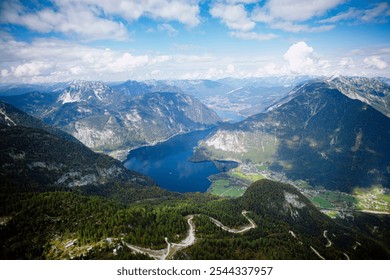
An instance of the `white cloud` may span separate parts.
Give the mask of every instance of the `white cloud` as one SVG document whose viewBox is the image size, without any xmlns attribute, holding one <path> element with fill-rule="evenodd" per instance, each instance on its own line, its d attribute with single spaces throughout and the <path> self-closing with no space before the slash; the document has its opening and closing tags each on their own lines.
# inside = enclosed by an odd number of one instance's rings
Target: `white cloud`
<svg viewBox="0 0 390 280">
<path fill-rule="evenodd" d="M 245 32 L 249 31 L 255 27 L 255 22 L 251 21 L 248 16 L 245 8 L 243 4 L 237 5 L 227 5 L 220 3 L 216 3 L 210 10 L 210 14 L 216 18 L 220 18 L 222 22 L 226 24 L 230 29 L 243 31 Z"/>
<path fill-rule="evenodd" d="M 229 34 L 233 37 L 234 37 L 245 40 L 255 40 L 262 41 L 274 39 L 278 37 L 277 35 L 271 33 L 265 34 L 258 33 L 254 32 L 248 32 L 234 31 Z"/>
<path fill-rule="evenodd" d="M 235 71 L 235 66 L 233 64 L 229 64 L 226 69 L 226 73 L 231 74 L 233 74 Z"/>
<path fill-rule="evenodd" d="M 23 77 L 28 76 L 32 77 L 33 76 L 37 76 L 41 75 L 43 71 L 48 69 L 51 67 L 51 63 L 49 62 L 35 61 L 31 62 L 30 62 L 19 65 L 15 67 L 12 67 L 12 71 L 15 77 Z"/>
<path fill-rule="evenodd" d="M 115 58 L 112 62 L 107 64 L 107 70 L 113 73 L 117 73 L 129 71 L 135 68 L 140 67 L 147 65 L 149 61 L 149 57 L 145 55 L 143 56 L 134 56 L 127 52 L 125 52 L 121 57 Z"/>
<path fill-rule="evenodd" d="M 167 32 L 170 37 L 174 37 L 173 36 L 177 35 L 178 31 L 169 24 L 167 23 L 162 24 L 158 25 L 158 27 L 159 31 L 166 32 Z"/>
<path fill-rule="evenodd" d="M 232 4 L 251 4 L 256 3 L 259 1 L 257 0 L 226 0 L 227 3 Z"/>
<path fill-rule="evenodd" d="M 131 22 L 138 19 L 143 16 L 155 19 L 160 19 L 179 22 L 192 27 L 200 24 L 198 1 L 188 0 L 152 0 L 146 1 L 136 0 L 132 1 L 120 0 L 116 1 L 106 0 L 50 0 L 54 6 L 41 9 L 38 7 L 33 8 L 24 6 L 17 0 L 15 1 L 4 1 L 0 7 L 0 22 L 20 25 L 34 31 L 43 33 L 56 32 L 60 32 L 69 35 L 76 35 L 86 40 L 109 39 L 123 40 L 128 38 L 128 31 L 123 22 Z"/>
<path fill-rule="evenodd" d="M 389 3 L 383 2 L 381 3 L 376 3 L 372 8 L 366 9 L 358 9 L 354 7 L 351 7 L 345 12 L 338 13 L 338 14 L 329 18 L 319 21 L 319 23 L 334 23 L 342 21 L 350 21 L 354 23 L 369 22 L 378 22 L 385 21 L 390 15 L 390 8 Z"/>
<path fill-rule="evenodd" d="M 18 2 L 4 2 L 2 6 L 1 21 L 5 23 L 9 23 L 23 26 L 31 30 L 43 33 L 55 32 L 59 32 L 70 35 L 75 34 L 83 38 L 102 39 L 115 39 L 122 40 L 128 37 L 127 31 L 122 22 L 117 22 L 100 17 L 91 9 L 87 6 L 80 5 L 70 1 L 67 6 L 59 6 L 58 11 L 47 8 L 37 11 L 33 11 L 23 6 Z"/>
<path fill-rule="evenodd" d="M 310 0 L 269 0 L 258 12 L 268 15 L 274 19 L 280 19 L 284 21 L 305 21 L 317 16 L 321 16 L 327 11 L 346 1 L 344 0 L 318 0 L 314 1 Z"/>
<path fill-rule="evenodd" d="M 366 10 L 363 13 L 361 20 L 365 22 L 373 22 L 379 20 L 383 17 L 389 17 L 390 15 L 390 8 L 388 3 L 384 2 L 380 3 L 378 3 L 374 8 Z"/>
<path fill-rule="evenodd" d="M 355 67 L 355 63 L 353 59 L 349 57 L 344 57 L 340 60 L 339 65 L 340 67 L 348 69 L 353 69 Z"/>
<path fill-rule="evenodd" d="M 308 0 L 268 0 L 263 6 L 259 6 L 253 10 L 251 17 L 255 22 L 260 22 L 268 24 L 272 28 L 279 29 L 290 32 L 319 32 L 328 31 L 334 28 L 334 25 L 326 25 L 312 26 L 308 24 L 302 24 L 302 23 L 324 14 L 329 10 L 331 10 L 346 0 L 320 0 L 316 1 Z"/>
<path fill-rule="evenodd" d="M 152 71 L 151 70 L 150 75 L 155 76 L 161 73 L 161 71 L 157 69 Z"/>
<path fill-rule="evenodd" d="M 4 77 L 8 77 L 10 74 L 8 70 L 6 69 L 2 69 L 1 72 L 1 76 Z"/>
<path fill-rule="evenodd" d="M 137 20 L 142 16 L 144 16 L 156 19 L 160 19 L 179 22 L 189 26 L 195 26 L 200 23 L 199 14 L 199 0 L 130 0 L 132 1 L 124 0 L 115 0 L 117 1 L 109 0 L 54 0 L 52 1 L 64 3 L 65 6 L 70 2 L 79 2 L 84 5 L 95 6 L 102 10 L 108 14 L 120 16 L 129 21 Z"/>
<path fill-rule="evenodd" d="M 278 67 L 275 63 L 269 63 L 261 69 L 260 70 L 261 74 L 266 76 L 279 75 L 286 74 L 284 73 L 285 69 L 283 68 Z"/>
<path fill-rule="evenodd" d="M 380 56 L 370 56 L 365 58 L 364 58 L 363 62 L 370 67 L 372 67 L 376 68 L 380 70 L 386 69 L 388 65 L 387 64 Z"/>
<path fill-rule="evenodd" d="M 276 22 L 270 23 L 270 27 L 283 30 L 290 32 L 320 32 L 332 30 L 335 26 L 333 25 L 324 25 L 316 27 L 311 27 L 307 25 L 301 24 L 296 24 L 291 22 L 285 21 L 280 21 Z"/>
<path fill-rule="evenodd" d="M 308 46 L 305 42 L 301 41 L 301 42 L 296 43 L 291 46 L 290 47 L 284 55 L 283 58 L 287 61 L 289 65 L 289 69 L 294 73 L 301 73 L 308 70 L 309 69 L 314 65 L 313 52 L 313 48 Z"/>
<path fill-rule="evenodd" d="M 285 49 L 284 55 L 270 52 L 260 52 L 256 55 L 243 53 L 233 56 L 220 56 L 202 52 L 196 49 L 195 54 L 185 55 L 174 50 L 173 54 L 155 53 L 150 52 L 140 53 L 128 50 L 116 50 L 105 48 L 87 46 L 53 39 L 36 39 L 29 43 L 20 41 L 7 37 L 0 37 L 0 79 L 2 83 L 14 82 L 21 83 L 48 82 L 57 82 L 78 79 L 113 81 L 132 79 L 211 78 L 211 79 L 227 77 L 252 77 L 259 76 L 300 74 L 319 75 L 331 75 L 336 73 L 348 75 L 387 76 L 386 70 L 388 69 L 390 49 L 383 47 L 379 49 L 361 49 L 357 52 L 338 52 L 337 56 L 329 56 L 324 58 L 323 54 L 317 53 L 311 45 L 303 41 L 295 43 Z"/>
</svg>

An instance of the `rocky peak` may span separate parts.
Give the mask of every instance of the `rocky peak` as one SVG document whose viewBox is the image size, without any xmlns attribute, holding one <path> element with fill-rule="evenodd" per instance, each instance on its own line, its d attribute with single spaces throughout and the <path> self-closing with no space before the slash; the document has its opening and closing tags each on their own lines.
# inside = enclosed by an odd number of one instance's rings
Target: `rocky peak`
<svg viewBox="0 0 390 280">
<path fill-rule="evenodd" d="M 58 98 L 58 102 L 61 102 L 62 104 L 69 103 L 85 101 L 92 102 L 92 101 L 103 102 L 109 102 L 110 98 L 113 94 L 113 90 L 108 86 L 102 82 L 98 81 L 94 81 L 76 80 L 71 83 L 63 92 Z"/>
</svg>

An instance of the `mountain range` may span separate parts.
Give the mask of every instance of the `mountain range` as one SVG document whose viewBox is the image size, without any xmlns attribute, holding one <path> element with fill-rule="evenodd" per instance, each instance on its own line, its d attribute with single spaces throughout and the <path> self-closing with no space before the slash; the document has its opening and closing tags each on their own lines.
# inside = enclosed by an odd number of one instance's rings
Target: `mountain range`
<svg viewBox="0 0 390 280">
<path fill-rule="evenodd" d="M 106 155 L 93 152 L 72 136 L 58 129 L 54 128 L 6 103 L 0 101 L 0 157 L 1 193 L 37 192 L 61 190 L 71 190 L 91 194 L 97 194 L 107 196 L 122 194 L 121 201 L 130 201 L 139 197 L 152 196 L 156 193 L 153 180 L 136 172 L 126 169 L 121 162 Z"/>
<path fill-rule="evenodd" d="M 389 217 L 363 213 L 354 213 L 354 219 L 332 219 L 321 212 L 299 191 L 293 186 L 265 179 L 253 183 L 240 198 L 228 199 L 204 193 L 179 194 L 161 190 L 150 178 L 124 168 L 121 162 L 101 153 L 94 152 L 83 144 L 84 139 L 74 132 L 78 124 L 86 124 L 89 129 L 96 127 L 105 134 L 112 127 L 119 127 L 125 113 L 136 131 L 151 138 L 171 128 L 179 133 L 217 124 L 220 119 L 197 100 L 183 93 L 169 92 L 119 92 L 112 86 L 99 82 L 77 81 L 56 92 L 33 92 L 17 96 L 2 97 L 43 118 L 36 118 L 0 100 L 0 259 L 140 259 L 161 258 L 188 259 L 386 259 L 390 258 L 389 239 Z M 305 81 L 270 106 L 266 112 L 254 115 L 241 122 L 233 124 L 222 124 L 216 132 L 202 142 L 197 149 L 198 158 L 260 162 L 276 173 L 282 173 L 289 178 L 306 180 L 313 185 L 350 192 L 353 187 L 379 184 L 389 188 L 390 126 L 385 100 L 388 96 L 388 85 L 376 79 L 333 77 Z M 59 128 L 73 132 L 72 136 Z M 104 139 L 115 138 L 113 133 Z M 194 243 L 185 243 L 193 237 Z"/>
<path fill-rule="evenodd" d="M 124 158 L 130 149 L 144 145 L 148 145 L 165 140 L 177 134 L 206 128 L 218 124 L 221 120 L 216 113 L 208 108 L 195 98 L 185 94 L 172 92 L 148 92 L 141 94 L 136 90 L 143 91 L 138 86 L 134 93 L 127 82 L 121 85 L 117 85 L 117 91 L 102 82 L 80 81 L 71 82 L 63 91 L 45 93 L 39 92 L 33 92 L 15 96 L 3 96 L 2 99 L 12 104 L 20 109 L 41 119 L 46 123 L 61 129 L 69 133 L 86 145 L 96 151 L 102 151 L 120 158 Z"/>
<path fill-rule="evenodd" d="M 307 180 L 311 185 L 350 192 L 354 188 L 360 186 L 366 187 L 378 184 L 390 188 L 390 121 L 388 114 L 389 85 L 376 79 L 335 77 L 329 78 L 310 80 L 296 87 L 286 96 L 269 108 L 267 112 L 254 115 L 239 123 L 222 127 L 199 145 L 197 153 L 200 158 L 243 161 L 250 161 L 258 163 L 264 163 L 269 166 L 271 170 L 282 173 L 292 180 Z"/>
</svg>

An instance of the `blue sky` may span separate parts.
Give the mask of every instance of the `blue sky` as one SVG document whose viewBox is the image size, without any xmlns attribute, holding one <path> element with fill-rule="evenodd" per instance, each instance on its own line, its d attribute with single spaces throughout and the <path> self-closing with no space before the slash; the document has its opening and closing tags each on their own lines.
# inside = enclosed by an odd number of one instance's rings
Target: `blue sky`
<svg viewBox="0 0 390 280">
<path fill-rule="evenodd" d="M 0 4 L 0 83 L 23 82 L 29 83 L 66 81 L 76 79 L 102 80 L 107 81 L 158 79 L 216 79 L 226 77 L 236 77 L 241 78 L 280 75 L 329 75 L 390 76 L 390 4 L 383 0 L 374 1 L 350 0 L 218 0 L 212 1 L 192 0 L 74 0 L 3 0 Z"/>
</svg>

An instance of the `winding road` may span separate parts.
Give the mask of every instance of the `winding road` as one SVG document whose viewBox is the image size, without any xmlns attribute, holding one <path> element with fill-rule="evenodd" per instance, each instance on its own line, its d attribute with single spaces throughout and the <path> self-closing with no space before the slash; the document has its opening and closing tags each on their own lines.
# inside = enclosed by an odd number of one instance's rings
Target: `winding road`
<svg viewBox="0 0 390 280">
<path fill-rule="evenodd" d="M 257 226 L 252 219 L 251 219 L 246 215 L 248 212 L 244 210 L 243 212 L 242 210 L 242 215 L 248 220 L 250 224 L 246 226 L 243 226 L 237 229 L 233 228 L 230 228 L 224 225 L 219 221 L 211 217 L 209 217 L 212 222 L 216 225 L 224 230 L 229 232 L 238 234 L 239 233 L 243 233 L 253 228 L 256 228 Z"/>
<path fill-rule="evenodd" d="M 133 245 L 126 243 L 124 243 L 126 246 L 135 252 L 146 254 L 153 258 L 157 260 L 162 260 L 171 259 L 176 252 L 182 249 L 190 246 L 194 244 L 196 240 L 195 233 L 195 226 L 193 222 L 193 217 L 198 214 L 194 214 L 186 216 L 189 227 L 186 237 L 179 243 L 170 243 L 167 237 L 164 238 L 167 244 L 167 248 L 159 250 L 154 250 Z M 219 221 L 211 217 L 208 218 L 217 226 L 221 228 L 226 231 L 237 234 L 245 232 L 257 227 L 256 223 L 252 219 L 247 216 L 248 211 L 242 211 L 242 215 L 249 221 L 249 225 L 246 225 L 239 228 L 230 228 L 224 225 Z"/>
<path fill-rule="evenodd" d="M 327 241 L 326 247 L 331 247 L 333 243 L 332 242 L 327 236 L 328 230 L 324 230 L 323 232 L 323 236 Z"/>
</svg>

